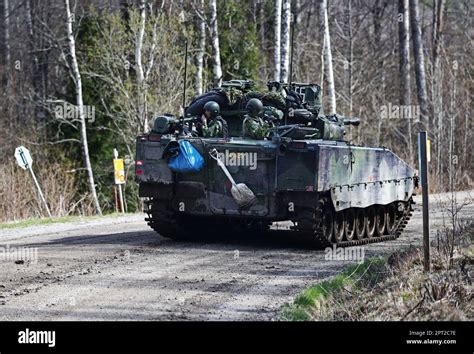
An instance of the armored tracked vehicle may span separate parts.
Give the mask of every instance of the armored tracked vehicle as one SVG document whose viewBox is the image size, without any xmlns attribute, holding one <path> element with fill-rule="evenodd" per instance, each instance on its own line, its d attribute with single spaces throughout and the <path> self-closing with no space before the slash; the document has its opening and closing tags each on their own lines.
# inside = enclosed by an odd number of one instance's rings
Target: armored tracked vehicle
<svg viewBox="0 0 474 354">
<path fill-rule="evenodd" d="M 254 91 L 252 81 L 233 80 L 194 99 L 188 106 L 183 117 L 163 116 L 156 118 L 153 130 L 136 138 L 136 180 L 139 184 L 139 196 L 145 198 L 148 225 L 162 236 L 177 239 L 192 239 L 201 233 L 214 232 L 226 234 L 231 230 L 265 232 L 273 222 L 290 220 L 295 233 L 312 239 L 316 245 L 323 247 L 334 245 L 348 246 L 394 239 L 400 235 L 412 213 L 414 189 L 418 182 L 414 169 L 387 148 L 358 146 L 344 140 L 347 125 L 357 125 L 360 120 L 322 114 L 320 99 L 320 87 L 315 84 L 284 84 L 277 82 L 268 82 L 268 91 Z M 268 138 L 259 140 L 242 137 L 242 124 L 246 102 L 252 98 L 259 98 L 265 107 L 279 110 L 283 113 Z M 220 104 L 222 117 L 227 121 L 230 136 L 226 138 L 202 138 L 193 132 L 194 117 L 201 115 L 204 104 L 211 100 Z M 170 169 L 170 161 L 176 154 L 178 143 L 187 140 L 205 161 L 203 167 L 197 172 L 177 172 Z M 245 184 L 255 197 L 252 203 L 242 206 L 232 193 L 233 184 L 216 160 L 217 155 L 237 184 Z"/>
</svg>

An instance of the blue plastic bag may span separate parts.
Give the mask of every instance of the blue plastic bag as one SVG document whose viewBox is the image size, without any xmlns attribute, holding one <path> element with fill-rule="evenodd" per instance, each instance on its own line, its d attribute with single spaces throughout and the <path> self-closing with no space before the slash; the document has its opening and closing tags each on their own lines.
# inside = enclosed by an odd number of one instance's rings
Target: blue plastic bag
<svg viewBox="0 0 474 354">
<path fill-rule="evenodd" d="M 168 162 L 168 167 L 172 170 L 176 172 L 186 173 L 187 172 L 196 172 L 200 171 L 204 164 L 204 159 L 197 150 L 193 147 L 189 141 L 185 140 L 181 140 L 179 143 L 179 151 L 178 155 L 171 158 L 169 164 Z"/>
</svg>

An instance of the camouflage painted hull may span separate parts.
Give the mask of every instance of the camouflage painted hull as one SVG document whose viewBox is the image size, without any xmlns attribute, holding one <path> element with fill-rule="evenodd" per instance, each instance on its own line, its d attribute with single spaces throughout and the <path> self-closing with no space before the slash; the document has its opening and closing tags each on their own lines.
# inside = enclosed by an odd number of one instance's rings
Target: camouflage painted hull
<svg viewBox="0 0 474 354">
<path fill-rule="evenodd" d="M 297 140 L 276 138 L 272 141 L 235 138 L 229 140 L 215 139 L 187 138 L 206 160 L 206 165 L 200 172 L 187 174 L 173 173 L 161 155 L 172 137 L 165 135 L 151 139 L 147 136 L 138 137 L 136 160 L 140 162 L 137 180 L 140 184 L 139 195 L 147 199 L 148 222 L 156 231 L 169 237 L 184 237 L 190 233 L 187 228 L 198 223 L 217 225 L 233 225 L 251 229 L 264 229 L 273 221 L 293 220 L 295 232 L 313 237 L 318 244 L 331 244 L 348 245 L 385 240 L 398 237 L 411 214 L 412 198 L 417 181 L 414 170 L 388 149 L 354 146 L 342 141 L 314 140 Z M 239 208 L 231 193 L 231 184 L 216 162 L 210 158 L 209 151 L 214 148 L 218 150 L 228 169 L 237 183 L 245 183 L 257 197 L 257 203 L 248 209 Z"/>
</svg>

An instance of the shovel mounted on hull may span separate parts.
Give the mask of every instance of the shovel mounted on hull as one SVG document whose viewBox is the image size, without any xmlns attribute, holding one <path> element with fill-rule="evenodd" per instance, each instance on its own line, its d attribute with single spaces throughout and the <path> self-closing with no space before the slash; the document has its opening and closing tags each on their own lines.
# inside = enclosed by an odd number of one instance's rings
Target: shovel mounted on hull
<svg viewBox="0 0 474 354">
<path fill-rule="evenodd" d="M 231 191 L 232 196 L 238 205 L 242 209 L 250 207 L 257 203 L 257 198 L 247 185 L 243 183 L 236 183 L 232 176 L 224 164 L 219 158 L 218 152 L 216 149 L 212 149 L 209 153 L 211 157 L 216 161 L 228 178 L 232 184 Z"/>
</svg>

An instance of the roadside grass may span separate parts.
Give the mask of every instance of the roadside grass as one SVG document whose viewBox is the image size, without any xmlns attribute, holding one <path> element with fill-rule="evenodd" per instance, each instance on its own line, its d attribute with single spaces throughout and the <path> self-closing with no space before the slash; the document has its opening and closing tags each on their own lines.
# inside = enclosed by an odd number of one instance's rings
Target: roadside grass
<svg viewBox="0 0 474 354">
<path fill-rule="evenodd" d="M 95 215 L 91 216 L 69 216 L 46 218 L 32 218 L 19 221 L 0 223 L 0 229 L 6 229 L 21 228 L 33 226 L 44 225 L 59 223 L 64 223 L 81 221 L 86 220 L 94 220 L 106 217 L 117 217 L 125 214 L 117 213 L 111 213 L 100 216 Z"/>
<path fill-rule="evenodd" d="M 386 259 L 380 257 L 375 257 L 361 263 L 349 266 L 341 273 L 306 289 L 302 293 L 296 297 L 293 304 L 285 304 L 281 312 L 280 319 L 290 321 L 306 321 L 311 320 L 311 313 L 320 310 L 325 302 L 332 296 L 343 289 L 360 289 L 362 284 L 373 283 L 379 275 L 380 269 L 384 267 Z"/>
<path fill-rule="evenodd" d="M 423 248 L 411 246 L 398 250 L 386 257 L 372 258 L 360 264 L 352 265 L 339 274 L 302 291 L 292 303 L 283 305 L 279 315 L 279 320 L 286 321 L 414 321 L 465 321 L 474 319 L 474 310 L 472 303 L 474 292 L 471 274 L 474 269 L 474 222 L 466 222 L 457 226 L 456 232 L 446 229 L 431 244 L 431 273 L 423 272 Z"/>
</svg>

